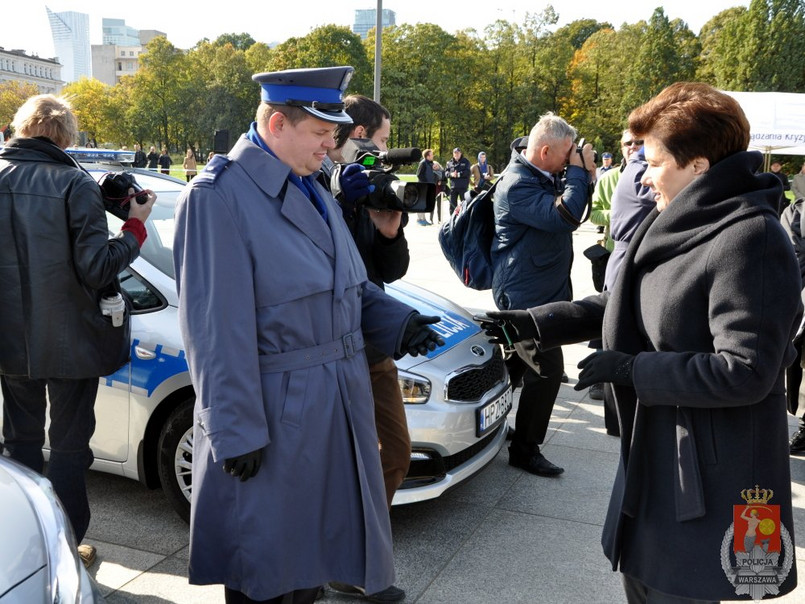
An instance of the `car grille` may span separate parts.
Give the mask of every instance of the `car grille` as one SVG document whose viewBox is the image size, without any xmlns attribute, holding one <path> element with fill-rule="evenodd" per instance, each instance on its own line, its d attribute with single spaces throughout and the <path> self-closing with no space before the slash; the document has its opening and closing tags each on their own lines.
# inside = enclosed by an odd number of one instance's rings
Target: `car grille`
<svg viewBox="0 0 805 604">
<path fill-rule="evenodd" d="M 400 488 L 412 488 L 434 483 L 443 479 L 448 472 L 472 459 L 488 446 L 501 429 L 508 429 L 508 424 L 504 420 L 499 427 L 473 445 L 453 455 L 444 457 L 430 449 L 414 449 L 428 454 L 431 459 L 423 460 L 411 460 L 409 470 L 403 483 Z"/>
<path fill-rule="evenodd" d="M 463 371 L 450 378 L 446 386 L 446 399 L 450 401 L 465 402 L 477 402 L 498 383 L 504 381 L 506 373 L 504 360 L 497 355 L 481 366 Z"/>
</svg>

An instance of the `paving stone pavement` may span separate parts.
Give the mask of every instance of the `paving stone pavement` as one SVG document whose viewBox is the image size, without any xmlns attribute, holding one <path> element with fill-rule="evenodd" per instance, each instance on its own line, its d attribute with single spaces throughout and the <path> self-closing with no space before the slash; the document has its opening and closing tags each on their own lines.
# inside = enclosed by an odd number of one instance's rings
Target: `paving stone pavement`
<svg viewBox="0 0 805 604">
<path fill-rule="evenodd" d="M 481 473 L 436 500 L 392 509 L 397 585 L 408 592 L 405 602 L 459 604 L 542 603 L 605 604 L 625 602 L 618 573 L 613 573 L 601 551 L 600 534 L 618 455 L 618 439 L 605 434 L 602 403 L 572 389 L 578 374 L 576 363 L 590 352 L 585 344 L 564 347 L 566 370 L 571 383 L 562 385 L 543 450 L 547 458 L 566 469 L 559 478 L 540 478 L 508 466 L 505 448 Z M 187 525 L 174 514 L 161 491 L 150 491 L 133 480 L 93 472 L 88 479 L 93 516 L 86 541 L 98 547 L 98 560 L 91 570 L 110 604 L 139 603 L 222 604 L 224 590 L 219 586 L 189 586 L 186 577 L 189 538 Z M 467 290 L 452 273 L 439 248 L 436 236 L 439 225 L 418 226 L 414 216 L 406 231 L 413 259 L 406 279 L 472 309 L 493 309 L 491 293 Z M 572 275 L 576 298 L 592 293 L 589 263 L 580 252 L 601 237 L 588 222 L 574 234 L 575 261 Z M 805 534 L 805 458 L 792 457 L 796 535 Z M 805 601 L 805 587 L 778 601 L 789 604 Z M 321 602 L 326 604 L 356 601 L 329 591 Z M 796 547 L 799 568 L 805 568 L 805 549 Z M 791 433 L 796 429 L 796 419 L 790 416 Z"/>
</svg>

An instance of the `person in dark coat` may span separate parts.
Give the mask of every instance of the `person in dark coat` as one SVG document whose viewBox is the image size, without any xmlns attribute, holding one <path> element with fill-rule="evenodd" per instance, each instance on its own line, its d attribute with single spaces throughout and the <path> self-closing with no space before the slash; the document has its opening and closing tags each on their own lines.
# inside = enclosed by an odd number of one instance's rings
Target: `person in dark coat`
<svg viewBox="0 0 805 604">
<path fill-rule="evenodd" d="M 139 144 L 135 143 L 134 148 L 135 152 L 134 157 L 132 164 L 132 167 L 137 168 L 143 168 L 146 166 L 147 162 L 146 154 L 142 150 Z"/>
<path fill-rule="evenodd" d="M 146 157 L 147 159 L 147 168 L 150 170 L 156 170 L 158 167 L 158 162 L 160 155 L 156 151 L 154 146 L 151 146 L 148 153 Z"/>
<path fill-rule="evenodd" d="M 68 102 L 52 95 L 39 95 L 29 98 L 17 111 L 13 123 L 16 135 L 0 152 L 0 240 L 5 244 L 0 247 L 0 333 L 0 382 L 3 398 L 3 440 L 9 456 L 41 474 L 44 469 L 43 447 L 45 442 L 46 406 L 50 401 L 50 423 L 48 429 L 50 455 L 46 474 L 66 511 L 78 543 L 84 538 L 91 516 L 84 475 L 94 460 L 90 442 L 95 426 L 94 406 L 100 377 L 114 372 L 128 361 L 131 343 L 128 317 L 118 326 L 99 308 L 103 296 L 118 293 L 117 275 L 136 259 L 147 236 L 144 224 L 156 198 L 151 192 L 145 204 L 133 204 L 118 236 L 110 238 L 100 186 L 64 150 L 76 142 L 79 126 Z M 78 550 L 87 565 L 94 559 L 94 547 L 83 543 Z"/>
<path fill-rule="evenodd" d="M 580 361 L 579 390 L 597 381 L 613 383 L 621 433 L 621 456 L 602 535 L 603 550 L 615 569 L 621 569 L 628 602 L 704 602 L 783 595 L 795 589 L 796 581 L 784 369 L 795 357 L 791 342 L 802 313 L 799 272 L 792 248 L 777 218 L 780 182 L 770 174 L 758 173 L 763 155 L 745 151 L 749 143 L 749 124 L 737 101 L 706 84 L 680 82 L 671 86 L 630 114 L 629 129 L 644 140 L 648 167 L 641 182 L 653 190 L 657 206 L 642 223 L 629 246 L 613 290 L 575 302 L 559 302 L 522 311 L 488 312 L 495 321 L 482 324 L 495 341 L 502 341 L 504 328 L 512 339 L 536 336 L 542 349 L 589 339 L 603 333 L 604 349 Z"/>
<path fill-rule="evenodd" d="M 453 149 L 452 157 L 447 163 L 445 169 L 445 177 L 450 179 L 450 195 L 449 200 L 450 216 L 454 213 L 459 202 L 463 200 L 470 184 L 471 166 L 469 161 L 463 154 L 460 148 L 457 147 Z"/>
<path fill-rule="evenodd" d="M 427 326 L 439 317 L 425 317 L 389 296 L 367 279 L 366 271 L 334 198 L 315 180 L 327 151 L 333 147 L 335 123 L 352 121 L 343 110 L 342 94 L 354 69 L 346 66 L 255 74 L 262 89 L 256 120 L 227 155 L 217 154 L 180 194 L 177 207 L 174 253 L 179 301 L 179 322 L 195 392 L 193 474 L 190 537 L 189 581 L 194 584 L 224 584 L 226 603 L 271 602 L 313 603 L 320 586 L 332 580 L 359 586 L 372 594 L 394 583 L 393 552 L 364 340 L 390 356 L 425 353 L 444 342 Z"/>
<path fill-rule="evenodd" d="M 548 112 L 532 128 L 524 152 L 513 151 L 508 166 L 498 182 L 493 203 L 495 230 L 491 253 L 493 268 L 493 296 L 498 309 L 524 309 L 549 302 L 572 299 L 571 269 L 573 257 L 572 234 L 578 227 L 585 211 L 595 168 L 592 147 L 588 142 L 583 155 L 576 152 L 576 130 L 560 117 Z M 523 381 L 515 423 L 515 430 L 509 450 L 509 464 L 540 476 L 558 476 L 565 470 L 546 459 L 540 449 L 546 435 L 553 407 L 563 379 L 564 363 L 561 347 L 546 351 L 538 350 L 533 340 L 524 340 L 515 345 L 516 352 L 507 362 L 514 387 Z M 563 171 L 566 177 L 564 191 L 560 192 Z"/>
<path fill-rule="evenodd" d="M 803 221 L 803 209 L 805 205 L 805 199 L 798 198 L 785 209 L 781 216 L 781 224 L 788 235 L 793 247 L 799 265 L 802 282 L 805 285 L 805 221 Z M 801 405 L 805 409 L 805 392 L 802 381 L 803 373 L 803 342 L 805 336 L 802 325 L 793 342 L 797 353 L 794 362 L 786 369 L 786 391 L 789 413 L 796 415 Z M 805 413 L 802 414 L 798 431 L 792 437 L 789 444 L 790 454 L 805 454 Z M 802 295 L 805 302 L 805 289 L 802 289 Z"/>
</svg>

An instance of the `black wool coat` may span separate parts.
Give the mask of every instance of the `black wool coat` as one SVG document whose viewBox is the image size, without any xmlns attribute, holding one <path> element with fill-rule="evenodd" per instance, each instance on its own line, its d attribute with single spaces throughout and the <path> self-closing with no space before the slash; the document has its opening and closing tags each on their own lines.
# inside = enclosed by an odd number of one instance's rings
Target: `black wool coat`
<svg viewBox="0 0 805 604">
<path fill-rule="evenodd" d="M 682 597 L 714 600 L 737 599 L 736 591 L 722 567 L 722 546 L 733 521 L 733 506 L 745 505 L 740 492 L 758 485 L 775 493 L 769 505 L 779 505 L 781 522 L 793 542 L 793 530 L 784 371 L 795 355 L 791 343 L 802 311 L 798 265 L 775 211 L 781 185 L 772 175 L 755 173 L 762 159 L 758 152 L 741 152 L 719 162 L 680 192 L 665 210 L 650 213 L 631 242 L 613 291 L 576 302 L 555 303 L 531 309 L 544 348 L 589 339 L 603 334 L 604 348 L 634 354 L 633 387 L 614 386 L 622 438 L 620 461 L 602 536 L 603 550 L 614 567 L 657 590 Z M 787 593 L 797 585 L 795 559 L 778 593 Z"/>
</svg>

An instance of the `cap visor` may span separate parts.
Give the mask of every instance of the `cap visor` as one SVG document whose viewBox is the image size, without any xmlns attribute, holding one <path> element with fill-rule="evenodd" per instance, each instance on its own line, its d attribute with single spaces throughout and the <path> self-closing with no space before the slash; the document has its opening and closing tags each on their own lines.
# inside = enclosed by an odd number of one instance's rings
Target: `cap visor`
<svg viewBox="0 0 805 604">
<path fill-rule="evenodd" d="M 307 112 L 319 119 L 327 122 L 336 123 L 343 123 L 348 124 L 353 122 L 353 120 L 346 112 L 342 111 L 326 112 L 310 107 L 301 107 Z"/>
</svg>

